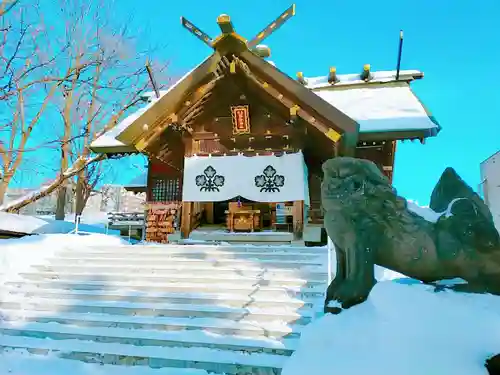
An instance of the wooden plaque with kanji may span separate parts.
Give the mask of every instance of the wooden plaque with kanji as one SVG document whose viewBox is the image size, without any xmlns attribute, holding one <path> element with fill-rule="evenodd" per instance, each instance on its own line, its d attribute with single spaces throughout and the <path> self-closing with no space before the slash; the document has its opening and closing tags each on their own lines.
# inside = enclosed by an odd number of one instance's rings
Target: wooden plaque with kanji
<svg viewBox="0 0 500 375">
<path fill-rule="evenodd" d="M 233 125 L 233 134 L 250 134 L 249 109 L 248 105 L 241 105 L 239 106 L 232 106 L 231 109 Z"/>
</svg>

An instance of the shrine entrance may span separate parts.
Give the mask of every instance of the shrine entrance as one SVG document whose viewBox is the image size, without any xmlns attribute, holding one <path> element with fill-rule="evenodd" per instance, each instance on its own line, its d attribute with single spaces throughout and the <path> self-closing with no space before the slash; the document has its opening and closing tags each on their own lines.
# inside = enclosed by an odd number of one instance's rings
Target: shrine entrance
<svg viewBox="0 0 500 375">
<path fill-rule="evenodd" d="M 309 193 L 306 167 L 301 151 L 279 156 L 270 155 L 262 156 L 247 156 L 239 155 L 206 157 L 202 156 L 186 157 L 184 163 L 183 188 L 182 195 L 184 208 L 183 214 L 187 212 L 192 221 L 185 222 L 186 234 L 199 225 L 193 225 L 193 218 L 198 222 L 198 217 L 202 218 L 200 225 L 208 224 L 213 226 L 224 225 L 224 230 L 235 232 L 283 231 L 293 233 L 300 237 L 304 221 L 304 207 L 309 205 Z"/>
<path fill-rule="evenodd" d="M 225 213 L 228 209 L 229 205 L 229 201 L 223 201 L 219 202 L 214 202 L 213 205 L 213 224 L 218 225 L 225 225 L 226 221 L 226 215 Z"/>
</svg>

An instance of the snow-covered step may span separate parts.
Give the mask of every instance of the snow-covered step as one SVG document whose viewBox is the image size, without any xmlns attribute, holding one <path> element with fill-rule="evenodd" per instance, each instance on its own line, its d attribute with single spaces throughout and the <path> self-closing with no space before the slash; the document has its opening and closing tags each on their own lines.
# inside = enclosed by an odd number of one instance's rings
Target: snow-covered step
<svg viewBox="0 0 500 375">
<path fill-rule="evenodd" d="M 82 327 L 108 327 L 130 329 L 135 329 L 169 331 L 181 331 L 202 330 L 222 335 L 233 335 L 249 337 L 294 338 L 299 338 L 303 327 L 302 325 L 286 324 L 278 322 L 257 322 L 249 320 L 247 318 L 236 321 L 212 318 L 186 318 L 130 316 L 87 313 L 83 314 L 68 312 L 33 311 L 2 309 L 0 313 L 2 320 L 8 321 L 21 326 L 27 322 L 52 323 L 75 325 Z"/>
<path fill-rule="evenodd" d="M 326 246 L 311 247 L 283 245 L 261 245 L 257 246 L 239 245 L 199 245 L 177 245 L 173 244 L 167 245 L 152 245 L 154 244 L 142 245 L 138 244 L 139 245 L 105 246 L 94 246 L 88 251 L 97 252 L 102 251 L 104 252 L 115 251 L 123 253 L 129 252 L 136 253 L 139 251 L 156 252 L 160 253 L 181 251 L 186 252 L 214 251 L 223 252 L 263 252 L 270 253 L 274 252 L 300 254 L 326 254 L 327 248 Z"/>
<path fill-rule="evenodd" d="M 168 261 L 173 258 L 181 260 L 204 260 L 209 259 L 220 260 L 255 261 L 289 261 L 314 262 L 323 257 L 323 255 L 313 255 L 307 254 L 301 255 L 282 253 L 249 253 L 245 252 L 241 253 L 221 252 L 176 252 L 154 253 L 149 253 L 140 251 L 131 253 L 123 254 L 116 252 L 81 252 L 65 251 L 56 254 L 61 257 L 82 258 L 115 258 L 119 256 L 123 258 L 138 257 L 155 261 Z"/>
<path fill-rule="evenodd" d="M 308 324 L 314 316 L 314 311 L 309 309 L 301 309 L 300 314 L 297 310 L 286 308 L 268 308 L 264 309 L 254 308 L 237 308 L 221 306 L 178 304 L 170 304 L 138 303 L 123 301 L 95 301 L 40 298 L 32 298 L 28 300 L 9 297 L 0 301 L 0 308 L 19 309 L 38 311 L 68 311 L 82 313 L 106 313 L 120 315 L 158 316 L 173 317 L 194 317 L 217 318 L 235 320 L 246 318 L 250 320 L 267 322 L 279 320 L 286 323 L 303 324 Z"/>
<path fill-rule="evenodd" d="M 125 366 L 88 363 L 55 357 L 51 357 L 48 361 L 47 356 L 32 354 L 25 350 L 14 350 L 6 348 L 1 354 L 0 369 L 0 374 L 19 375 L 56 375 L 60 374 L 83 375 L 224 375 L 206 372 L 208 371 L 197 369 L 167 368 L 156 369 L 148 368 L 144 366 Z"/>
<path fill-rule="evenodd" d="M 327 250 L 323 248 L 314 251 L 300 250 L 296 250 L 292 248 L 263 248 L 257 247 L 251 248 L 225 247 L 175 246 L 168 246 L 158 247 L 134 245 L 126 247 L 103 247 L 99 248 L 93 247 L 85 250 L 81 249 L 77 251 L 78 253 L 99 254 L 105 256 L 108 254 L 118 254 L 129 255 L 140 254 L 146 256 L 167 256 L 187 254 L 192 255 L 198 254 L 220 256 L 242 257 L 273 258 L 287 257 L 291 256 L 301 258 L 313 258 L 319 256 L 327 255 Z M 57 253 L 62 255 L 73 252 L 67 249 Z"/>
<path fill-rule="evenodd" d="M 296 278 L 290 279 L 283 279 L 266 275 L 259 277 L 247 277 L 235 275 L 226 276 L 222 275 L 209 275 L 211 276 L 197 275 L 196 273 L 186 274 L 177 273 L 173 274 L 165 273 L 127 272 L 117 269 L 103 273 L 90 269 L 84 269 L 80 273 L 71 269 L 66 271 L 61 270 L 57 272 L 49 266 L 41 266 L 42 270 L 23 273 L 20 275 L 27 279 L 34 280 L 51 279 L 55 278 L 68 280 L 72 279 L 95 280 L 134 280 L 161 283 L 180 282 L 201 283 L 205 284 L 208 283 L 225 282 L 240 285 L 259 285 L 276 286 L 311 287 L 326 284 L 324 280 L 309 280 Z"/>
<path fill-rule="evenodd" d="M 127 289 L 131 291 L 138 291 L 146 293 L 160 292 L 171 293 L 189 293 L 193 292 L 206 293 L 216 293 L 221 291 L 232 293 L 242 294 L 254 297 L 281 298 L 288 297 L 301 298 L 324 298 L 325 292 L 323 285 L 305 289 L 300 287 L 280 287 L 237 285 L 222 282 L 206 284 L 194 283 L 155 283 L 139 282 L 135 280 L 125 282 L 123 281 L 115 281 L 69 280 L 54 279 L 50 280 L 45 279 L 38 281 L 27 280 L 10 282 L 6 283 L 7 286 L 22 288 L 28 285 L 43 288 L 69 290 L 96 290 Z"/>
<path fill-rule="evenodd" d="M 263 308 L 277 306 L 281 306 L 298 309 L 303 307 L 312 308 L 316 304 L 321 303 L 322 299 L 298 299 L 290 297 L 282 298 L 268 298 L 257 296 L 249 296 L 244 294 L 212 293 L 143 293 L 135 291 L 119 290 L 97 290 L 89 291 L 40 288 L 29 286 L 23 288 L 7 287 L 0 287 L 0 290 L 15 295 L 22 295 L 25 299 L 36 297 L 66 299 L 118 301 L 125 299 L 130 302 L 153 303 L 189 304 L 202 305 L 213 305 L 218 304 L 226 306 L 242 308 L 245 307 L 254 307 Z"/>
<path fill-rule="evenodd" d="M 56 253 L 44 262 L 20 273 L 18 280 L 12 280 L 0 287 L 0 348 L 28 349 L 32 353 L 44 354 L 55 350 L 61 357 L 99 363 L 137 365 L 169 368 L 169 373 L 176 375 L 175 368 L 191 368 L 224 375 L 279 374 L 283 364 L 296 347 L 303 328 L 316 316 L 327 286 L 326 249 L 271 246 L 162 246 L 79 247 L 76 251 L 66 250 Z"/>
<path fill-rule="evenodd" d="M 166 332 L 150 330 L 114 328 L 92 328 L 73 325 L 63 325 L 55 323 L 34 323 L 16 324 L 5 322 L 0 324 L 0 335 L 11 336 L 21 336 L 41 339 L 60 340 L 78 340 L 132 345 L 139 346 L 158 346 L 169 348 L 191 347 L 196 348 L 204 347 L 208 348 L 226 350 L 275 354 L 290 356 L 297 347 L 298 339 L 285 339 L 279 340 L 268 338 L 252 338 L 228 335 L 219 335 L 201 330 L 181 332 Z"/>
<path fill-rule="evenodd" d="M 147 267 L 152 267 L 159 264 L 168 264 L 178 266 L 184 266 L 209 265 L 227 267 L 239 267 L 252 266 L 271 267 L 287 269 L 306 269 L 311 266 L 316 268 L 324 266 L 324 261 L 318 258 L 309 261 L 291 260 L 274 260 L 252 259 L 213 259 L 209 258 L 203 259 L 193 259 L 185 257 L 166 257 L 154 259 L 150 259 L 142 257 L 138 253 L 133 257 L 122 257 L 118 254 L 114 254 L 114 257 L 105 257 L 91 256 L 84 254 L 77 256 L 71 253 L 71 256 L 62 257 L 57 260 L 57 264 L 82 264 L 95 265 L 102 264 L 133 265 Z"/>
<path fill-rule="evenodd" d="M 103 364 L 117 364 L 141 366 L 148 366 L 154 368 L 184 368 L 200 369 L 221 374 L 226 373 L 236 375 L 250 374 L 265 375 L 275 375 L 279 374 L 288 356 L 262 353 L 252 353 L 204 348 L 164 348 L 156 346 L 139 346 L 120 344 L 97 343 L 92 341 L 70 340 L 47 340 L 27 337 L 0 335 L 0 348 L 27 349 L 34 354 L 49 354 L 57 355 L 63 358 L 74 359 Z"/>
<path fill-rule="evenodd" d="M 265 276 L 280 279 L 306 278 L 309 280 L 318 280 L 326 282 L 328 276 L 326 271 L 323 267 L 319 268 L 302 270 L 266 268 L 248 266 L 231 268 L 231 267 L 202 266 L 196 267 L 183 266 L 175 267 L 175 265 L 165 264 L 157 264 L 150 267 L 131 265 L 118 265 L 111 263 L 95 265 L 91 268 L 97 273 L 115 273 L 118 271 L 126 272 L 163 274 L 164 273 L 180 275 L 183 274 L 194 274 L 201 277 L 217 275 L 223 278 L 230 278 L 235 276 L 242 277 L 260 277 Z M 81 272 L 90 268 L 85 264 L 61 264 L 56 260 L 52 260 L 48 265 L 35 265 L 33 269 L 57 272 L 68 271 L 75 272 Z"/>
</svg>

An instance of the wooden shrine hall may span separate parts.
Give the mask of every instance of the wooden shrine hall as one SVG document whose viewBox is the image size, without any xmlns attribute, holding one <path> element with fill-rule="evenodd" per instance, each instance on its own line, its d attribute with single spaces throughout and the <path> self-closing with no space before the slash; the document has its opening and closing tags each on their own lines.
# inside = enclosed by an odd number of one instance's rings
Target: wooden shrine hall
<svg viewBox="0 0 500 375">
<path fill-rule="evenodd" d="M 312 242 L 320 242 L 318 231 L 308 232 L 308 228 L 322 228 L 322 216 L 320 204 L 321 166 L 324 161 L 343 154 L 373 160 L 392 181 L 397 140 L 420 140 L 437 135 L 441 129 L 409 87 L 409 83 L 424 76 L 416 70 L 373 72 L 368 64 L 357 74 L 338 75 L 334 67 L 329 68 L 328 75 L 308 79 L 300 72 L 293 78 L 282 72 L 269 59 L 270 49 L 260 43 L 296 13 L 293 5 L 250 41 L 237 34 L 229 16 L 221 15 L 216 19 L 222 33 L 214 40 L 183 18 L 182 25 L 213 50 L 212 54 L 167 90 L 148 93 L 145 105 L 92 143 L 93 152 L 107 154 L 111 157 L 140 153 L 148 155 L 149 163 L 145 187 L 134 186 L 135 191 L 146 191 L 148 204 L 148 240 L 165 242 L 169 234 L 179 229 L 185 239 L 197 226 L 218 226 L 228 231 L 287 231 Z"/>
</svg>

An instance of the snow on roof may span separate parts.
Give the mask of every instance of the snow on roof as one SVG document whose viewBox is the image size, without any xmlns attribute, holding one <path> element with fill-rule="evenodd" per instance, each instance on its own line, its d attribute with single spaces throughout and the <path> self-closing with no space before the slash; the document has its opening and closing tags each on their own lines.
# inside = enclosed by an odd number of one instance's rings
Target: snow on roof
<svg viewBox="0 0 500 375">
<path fill-rule="evenodd" d="M 436 293 L 434 288 L 411 279 L 379 282 L 373 289 L 367 301 L 335 315 L 329 314 L 314 321 L 303 330 L 297 350 L 285 364 L 281 375 L 329 374 L 358 375 L 362 374 L 385 375 L 421 375 L 425 374 L 454 375 L 483 375 L 487 373 L 484 365 L 486 359 L 500 352 L 500 297 L 488 294 L 470 294 L 447 291 Z"/>
<path fill-rule="evenodd" d="M 141 97 L 145 99 L 152 99 L 156 97 L 156 92 L 153 91 L 149 91 L 142 94 Z M 167 93 L 170 90 L 159 90 L 160 97 Z"/>
<path fill-rule="evenodd" d="M 412 91 L 407 83 L 357 86 L 347 88 L 328 85 L 330 87 L 312 90 L 326 101 L 358 122 L 362 133 L 422 130 L 437 129 L 438 125 L 432 121 L 422 104 Z"/>
<path fill-rule="evenodd" d="M 90 146 L 91 148 L 112 147 L 121 147 L 128 146 L 116 139 L 117 136 L 125 130 L 136 120 L 159 100 L 159 98 L 153 97 L 145 106 L 132 113 L 120 122 L 113 128 L 92 142 Z M 162 93 L 165 95 L 166 91 Z"/>
</svg>

